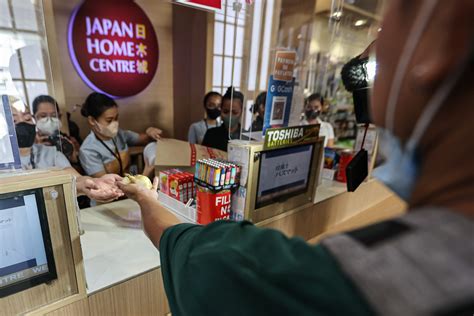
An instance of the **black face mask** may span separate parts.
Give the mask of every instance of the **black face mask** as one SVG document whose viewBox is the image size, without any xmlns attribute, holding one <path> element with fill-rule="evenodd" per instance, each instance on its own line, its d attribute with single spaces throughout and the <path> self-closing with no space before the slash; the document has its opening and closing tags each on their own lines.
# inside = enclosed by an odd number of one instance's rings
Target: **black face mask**
<svg viewBox="0 0 474 316">
<path fill-rule="evenodd" d="M 347 91 L 352 92 L 354 104 L 354 110 L 357 123 L 362 124 L 371 123 L 371 118 L 368 99 L 368 79 L 367 68 L 368 58 L 364 58 L 362 59 L 357 56 L 344 65 L 341 71 L 341 78 Z"/>
<path fill-rule="evenodd" d="M 320 111 L 310 110 L 306 110 L 305 113 L 306 118 L 309 120 L 313 120 L 319 117 Z"/>
<path fill-rule="evenodd" d="M 221 115 L 221 111 L 217 108 L 211 109 L 206 108 L 207 117 L 212 120 L 214 120 Z"/>
<path fill-rule="evenodd" d="M 21 148 L 28 148 L 32 146 L 34 144 L 36 135 L 36 126 L 25 122 L 22 122 L 15 125 L 17 139 L 18 141 L 18 146 Z"/>
</svg>

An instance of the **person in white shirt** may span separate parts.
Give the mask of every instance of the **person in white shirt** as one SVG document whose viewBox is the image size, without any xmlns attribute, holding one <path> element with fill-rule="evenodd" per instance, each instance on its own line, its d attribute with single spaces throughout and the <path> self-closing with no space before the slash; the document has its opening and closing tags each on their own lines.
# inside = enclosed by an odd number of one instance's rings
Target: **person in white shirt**
<svg viewBox="0 0 474 316">
<path fill-rule="evenodd" d="M 303 125 L 320 124 L 320 130 L 319 135 L 325 137 L 324 146 L 327 147 L 334 147 L 334 138 L 335 138 L 333 126 L 330 123 L 322 121 L 319 117 L 322 111 L 324 100 L 322 96 L 318 93 L 314 93 L 309 96 L 306 100 L 304 110 L 305 117 L 300 124 Z"/>
</svg>

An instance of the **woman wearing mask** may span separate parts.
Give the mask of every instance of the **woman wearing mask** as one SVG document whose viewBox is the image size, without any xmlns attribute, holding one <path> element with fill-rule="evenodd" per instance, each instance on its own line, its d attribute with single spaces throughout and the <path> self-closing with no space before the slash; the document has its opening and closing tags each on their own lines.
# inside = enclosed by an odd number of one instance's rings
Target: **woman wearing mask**
<svg viewBox="0 0 474 316">
<path fill-rule="evenodd" d="M 86 195 L 90 198 L 100 202 L 107 202 L 118 198 L 124 194 L 116 187 L 116 181 L 121 181 L 121 177 L 114 175 L 103 175 L 100 179 L 95 179 L 85 176 L 80 176 L 75 169 L 72 168 L 67 158 L 53 146 L 48 146 L 41 144 L 35 144 L 36 134 L 36 126 L 34 118 L 29 109 L 21 100 L 10 98 L 11 109 L 19 148 L 22 169 L 26 170 L 33 169 L 39 169 L 58 168 L 66 171 L 76 177 L 76 187 L 78 195 Z"/>
<path fill-rule="evenodd" d="M 259 94 L 256 99 L 253 108 L 253 113 L 257 115 L 254 120 L 252 124 L 252 131 L 262 131 L 263 129 L 265 111 L 266 97 L 267 92 L 265 91 Z"/>
<path fill-rule="evenodd" d="M 32 104 L 33 114 L 36 121 L 37 134 L 36 143 L 37 143 L 49 146 L 56 146 L 67 158 L 76 170 L 80 169 L 79 159 L 78 158 L 80 145 L 78 140 L 60 132 L 62 126 L 60 109 L 55 99 L 48 95 L 40 95 L 34 99 Z"/>
<path fill-rule="evenodd" d="M 80 149 L 80 158 L 81 164 L 86 174 L 95 177 L 99 177 L 107 173 L 112 173 L 122 175 L 127 172 L 130 164 L 130 156 L 128 150 L 128 146 L 145 145 L 152 140 L 156 140 L 160 139 L 162 132 L 160 129 L 152 127 L 147 128 L 145 133 L 137 133 L 127 130 L 119 129 L 118 116 L 119 118 L 118 106 L 112 98 L 100 93 L 94 92 L 88 96 L 81 110 L 81 114 L 86 117 L 92 132 L 86 137 Z"/>
<path fill-rule="evenodd" d="M 203 103 L 206 113 L 206 115 L 204 119 L 194 123 L 190 126 L 188 134 L 188 139 L 189 143 L 194 144 L 201 144 L 206 133 L 208 129 L 220 126 L 222 122 L 220 121 L 221 107 L 222 97 L 219 93 L 215 92 L 209 92 L 205 95 Z"/>
<path fill-rule="evenodd" d="M 220 127 L 209 129 L 206 133 L 203 140 L 202 145 L 218 149 L 223 151 L 227 151 L 227 144 L 230 139 L 240 139 L 240 135 L 241 127 L 240 122 L 243 108 L 244 98 L 243 94 L 232 87 L 229 87 L 224 95 L 222 99 L 222 109 L 221 116 L 223 123 Z"/>
<path fill-rule="evenodd" d="M 322 96 L 318 93 L 314 93 L 307 98 L 305 104 L 305 119 L 300 123 L 303 125 L 320 124 L 320 128 L 319 135 L 325 137 L 324 146 L 327 147 L 334 147 L 334 130 L 331 124 L 327 122 L 322 121 L 319 117 L 322 111 L 324 100 Z"/>
</svg>

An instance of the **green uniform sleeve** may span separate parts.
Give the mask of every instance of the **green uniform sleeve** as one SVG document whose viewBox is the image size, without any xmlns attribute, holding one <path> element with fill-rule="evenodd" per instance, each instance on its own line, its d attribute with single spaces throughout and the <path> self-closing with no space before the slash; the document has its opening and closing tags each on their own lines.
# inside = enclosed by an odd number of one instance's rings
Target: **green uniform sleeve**
<svg viewBox="0 0 474 316">
<path fill-rule="evenodd" d="M 373 315 L 372 310 L 350 282 L 343 274 L 329 253 L 321 246 L 311 246 L 299 238 L 288 238 L 279 232 L 268 229 L 260 229 L 247 222 L 240 223 L 221 221 L 205 226 L 183 224 L 177 225 L 166 230 L 160 241 L 161 265 L 165 288 L 171 309 L 173 315 L 339 315 Z"/>
</svg>

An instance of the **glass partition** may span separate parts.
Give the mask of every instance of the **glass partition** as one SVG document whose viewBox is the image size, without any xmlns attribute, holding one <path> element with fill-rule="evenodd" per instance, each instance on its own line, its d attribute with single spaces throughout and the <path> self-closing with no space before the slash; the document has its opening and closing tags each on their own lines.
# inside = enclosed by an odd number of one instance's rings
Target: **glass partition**
<svg viewBox="0 0 474 316">
<path fill-rule="evenodd" d="M 52 167 L 63 167 L 67 164 L 62 153 L 64 149 L 69 151 L 70 147 L 64 145 L 59 135 L 61 128 L 61 116 L 53 95 L 53 84 L 48 51 L 43 9 L 41 1 L 19 0 L 0 0 L 0 7 L 1 13 L 0 20 L 0 92 L 1 100 L 0 123 L 0 168 L 3 174 L 10 171 L 29 169 L 42 169 Z"/>
</svg>

